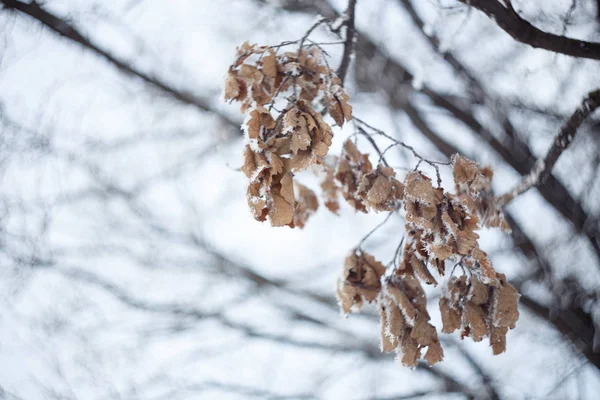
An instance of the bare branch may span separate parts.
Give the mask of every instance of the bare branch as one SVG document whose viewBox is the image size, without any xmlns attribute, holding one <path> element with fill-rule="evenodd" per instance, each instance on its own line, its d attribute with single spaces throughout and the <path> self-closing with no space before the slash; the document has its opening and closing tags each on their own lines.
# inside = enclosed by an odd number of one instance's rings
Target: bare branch
<svg viewBox="0 0 600 400">
<path fill-rule="evenodd" d="M 485 92 L 480 82 L 468 68 L 449 51 L 440 52 L 440 41 L 438 37 L 432 34 L 425 34 L 425 23 L 418 14 L 413 5 L 411 0 L 398 0 L 403 6 L 406 11 L 410 16 L 413 22 L 419 29 L 419 31 L 423 37 L 438 54 L 452 67 L 459 77 L 463 78 L 468 84 L 468 89 L 477 102 L 482 102 L 485 96 Z"/>
<path fill-rule="evenodd" d="M 461 2 L 479 10 L 495 21 L 497 25 L 517 41 L 538 48 L 575 57 L 600 60 L 600 43 L 591 42 L 580 40 L 570 38 L 545 32 L 537 28 L 530 23 L 519 16 L 511 6 L 505 7 L 501 2 L 493 0 L 458 0 Z"/>
<path fill-rule="evenodd" d="M 544 183 L 550 174 L 559 157 L 569 146 L 577 134 L 578 130 L 581 125 L 600 105 L 600 90 L 596 90 L 588 94 L 581 104 L 562 127 L 560 131 L 554 140 L 552 145 L 543 160 L 539 159 L 528 175 L 525 176 L 517 186 L 510 191 L 499 198 L 499 206 L 505 205 L 517 197 L 531 188 Z"/>
<path fill-rule="evenodd" d="M 105 49 L 101 47 L 92 40 L 87 38 L 76 28 L 67 21 L 49 12 L 43 8 L 36 2 L 26 3 L 16 0 L 0 0 L 0 4 L 3 4 L 8 10 L 16 10 L 23 14 L 31 17 L 58 34 L 81 45 L 107 61 L 126 74 L 134 76 L 155 87 L 182 103 L 193 106 L 203 111 L 209 112 L 217 115 L 221 121 L 231 129 L 239 132 L 239 123 L 224 115 L 216 111 L 211 106 L 208 100 L 200 98 L 194 94 L 184 90 L 176 88 L 166 82 L 155 76 L 142 72 L 126 61 L 115 56 Z"/>
<path fill-rule="evenodd" d="M 344 46 L 344 50 L 341 63 L 338 69 L 337 74 L 341 81 L 342 87 L 350 64 L 354 41 L 355 35 L 355 11 L 357 0 L 349 0 L 347 9 L 345 13 L 347 20 L 345 21 L 346 31 L 346 36 Z"/>
</svg>

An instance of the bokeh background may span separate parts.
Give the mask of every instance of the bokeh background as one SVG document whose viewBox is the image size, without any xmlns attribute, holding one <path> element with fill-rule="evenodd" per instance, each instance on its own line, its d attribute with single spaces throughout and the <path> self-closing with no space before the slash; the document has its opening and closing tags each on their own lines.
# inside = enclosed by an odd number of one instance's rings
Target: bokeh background
<svg viewBox="0 0 600 400">
<path fill-rule="evenodd" d="M 513 236 L 490 230 L 482 231 L 481 246 L 522 294 L 518 327 L 509 332 L 507 353 L 493 357 L 487 342 L 461 341 L 458 333 L 441 336 L 447 358 L 442 364 L 407 369 L 379 350 L 378 310 L 370 309 L 346 319 L 340 315 L 335 298 L 336 283 L 345 257 L 386 215 L 358 215 L 345 204 L 337 217 L 322 206 L 303 229 L 274 228 L 254 220 L 245 202 L 246 178 L 241 172 L 243 145 L 238 107 L 222 101 L 222 85 L 237 46 L 244 42 L 272 45 L 302 37 L 319 15 L 333 17 L 346 9 L 346 1 L 306 0 L 52 0 L 31 4 L 26 0 L 0 0 L 0 399 L 397 399 L 412 398 L 595 399 L 600 392 L 599 219 L 600 115 L 589 118 L 545 185 L 522 195 L 506 208 L 513 225 Z M 444 162 L 455 151 L 495 168 L 495 192 L 506 192 L 544 155 L 561 126 L 589 91 L 599 88 L 600 63 L 537 50 L 515 41 L 480 12 L 454 0 L 357 0 L 355 52 L 346 85 L 355 115 L 410 145 L 426 157 Z M 600 41 L 598 3 L 591 0 L 512 1 L 521 16 L 542 30 L 589 41 Z M 380 260 L 390 260 L 404 232 L 404 219 L 395 216 L 363 245 Z M 400 177 L 417 163 L 409 152 L 397 148 L 388 153 Z M 350 125 L 336 130 L 331 153 L 335 154 L 354 129 Z M 310 35 L 317 42 L 339 42 L 344 39 L 322 28 Z M 434 324 L 439 326 L 438 289 L 428 290 Z M 344 46 L 333 44 L 326 46 L 332 65 L 338 65 Z M 318 178 L 308 171 L 297 178 L 318 192 Z M 451 170 L 441 167 L 445 186 L 452 188 Z"/>
</svg>

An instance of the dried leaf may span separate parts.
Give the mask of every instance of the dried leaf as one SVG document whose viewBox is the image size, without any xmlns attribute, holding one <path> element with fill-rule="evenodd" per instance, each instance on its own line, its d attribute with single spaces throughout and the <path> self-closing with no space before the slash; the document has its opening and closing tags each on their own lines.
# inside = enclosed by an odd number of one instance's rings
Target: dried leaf
<svg viewBox="0 0 600 400">
<path fill-rule="evenodd" d="M 442 321 L 443 325 L 442 332 L 447 333 L 451 333 L 460 328 L 461 324 L 462 313 L 457 309 L 450 306 L 450 301 L 446 298 L 442 297 L 439 301 L 439 306 L 441 313 Z"/>
<path fill-rule="evenodd" d="M 487 284 L 494 285 L 494 286 L 498 284 L 498 277 L 489 260 L 487 257 L 487 254 L 478 248 L 475 248 L 472 253 L 473 258 L 476 260 L 480 267 L 480 279 L 482 283 Z"/>
<path fill-rule="evenodd" d="M 263 57 L 262 62 L 262 70 L 265 75 L 270 78 L 274 79 L 277 75 L 277 63 L 274 51 L 271 49 L 269 49 L 269 54 Z"/>
<path fill-rule="evenodd" d="M 389 352 L 393 351 L 396 347 L 391 338 L 391 334 L 389 332 L 389 323 L 387 318 L 386 307 L 380 307 L 381 329 L 381 349 L 385 352 Z"/>
<path fill-rule="evenodd" d="M 443 350 L 439 341 L 433 341 L 428 347 L 428 349 L 425 355 L 425 359 L 429 365 L 434 365 L 437 363 L 442 361 L 444 355 Z"/>
<path fill-rule="evenodd" d="M 247 127 L 248 137 L 251 139 L 259 139 L 260 136 L 261 120 L 260 112 L 256 109 L 250 112 L 250 118 L 247 123 Z"/>
<path fill-rule="evenodd" d="M 326 165 L 325 170 L 325 176 L 321 184 L 325 205 L 330 211 L 336 214 L 340 207 L 337 199 L 338 195 L 338 188 L 334 180 L 334 170 Z"/>
<path fill-rule="evenodd" d="M 498 355 L 502 353 L 506 350 L 506 335 L 509 328 L 503 327 L 494 327 L 491 332 L 490 339 L 490 344 L 492 348 L 494 355 Z"/>
<path fill-rule="evenodd" d="M 438 203 L 438 197 L 431 183 L 430 179 L 419 172 L 415 171 L 411 171 L 406 176 L 404 184 L 405 188 L 404 192 L 407 199 L 430 205 L 434 205 Z"/>
<path fill-rule="evenodd" d="M 390 286 L 387 290 L 396 303 L 400 308 L 406 320 L 410 323 L 414 323 L 417 316 L 417 311 L 409 299 L 404 292 L 394 287 Z"/>
<path fill-rule="evenodd" d="M 416 366 L 418 361 L 421 356 L 421 349 L 418 343 L 409 335 L 404 335 L 401 339 L 401 347 L 403 354 L 403 356 L 401 361 L 403 365 L 410 367 Z"/>
<path fill-rule="evenodd" d="M 419 313 L 417 317 L 411 332 L 411 337 L 417 341 L 420 345 L 425 346 L 430 344 L 437 339 L 437 334 L 435 328 L 428 322 L 429 318 L 424 315 L 423 313 Z"/>
<path fill-rule="evenodd" d="M 454 179 L 456 183 L 468 183 L 473 181 L 479 171 L 477 163 L 473 161 L 461 156 L 457 154 L 454 154 L 451 159 L 453 166 L 453 173 Z"/>
<path fill-rule="evenodd" d="M 311 142 L 311 138 L 308 132 L 308 129 L 306 125 L 306 120 L 303 118 L 299 118 L 299 126 L 297 126 L 297 130 L 292 134 L 291 149 L 295 155 L 300 150 L 305 150 L 310 147 Z"/>
<path fill-rule="evenodd" d="M 236 75 L 232 71 L 228 71 L 225 87 L 224 96 L 226 100 L 238 100 L 238 96 L 239 96 L 241 92 L 241 88 Z"/>
<path fill-rule="evenodd" d="M 337 292 L 336 292 L 338 303 L 343 314 L 346 315 L 352 311 L 352 307 L 356 306 L 359 310 L 363 304 L 362 298 L 357 292 L 357 288 L 351 285 L 347 284 L 340 280 L 338 284 Z"/>
<path fill-rule="evenodd" d="M 388 315 L 387 319 L 389 326 L 389 332 L 396 337 L 401 337 L 404 333 L 407 326 L 401 311 L 399 307 L 394 304 L 390 302 L 387 309 Z"/>
<path fill-rule="evenodd" d="M 294 208 L 294 225 L 303 228 L 305 224 L 308 219 L 318 208 L 318 201 L 316 196 L 314 192 L 308 188 L 296 182 L 296 191 L 297 195 L 296 202 Z"/>
<path fill-rule="evenodd" d="M 338 287 L 343 289 L 341 295 L 338 289 L 338 297 L 342 306 L 342 311 L 347 314 L 348 297 L 349 289 L 345 289 L 348 285 L 353 288 L 351 292 L 356 294 L 361 299 L 358 301 L 355 295 L 352 299 L 352 304 L 361 305 L 363 301 L 371 302 L 375 300 L 381 289 L 380 279 L 385 271 L 385 267 L 372 256 L 364 252 L 352 252 L 346 259 L 342 276 L 341 283 Z"/>
<path fill-rule="evenodd" d="M 269 216 L 271 220 L 272 226 L 281 226 L 290 225 L 293 221 L 293 208 L 291 204 L 286 201 L 283 197 L 276 195 L 272 195 L 273 203 L 269 210 Z"/>
<path fill-rule="evenodd" d="M 487 303 L 489 299 L 488 287 L 482 283 L 473 276 L 470 281 L 471 286 L 470 291 L 470 300 L 473 304 L 477 305 L 481 305 Z"/>
<path fill-rule="evenodd" d="M 500 286 L 493 291 L 493 304 L 495 305 L 492 317 L 492 322 L 495 327 L 504 327 L 513 329 L 519 317 L 518 305 L 519 295 L 516 289 L 506 281 L 504 274 L 499 274 L 500 278 Z"/>
<path fill-rule="evenodd" d="M 266 206 L 266 201 L 260 197 L 260 184 L 255 183 L 248 186 L 247 195 L 247 201 L 255 219 L 259 221 L 265 221 L 268 214 L 268 210 Z"/>
<path fill-rule="evenodd" d="M 481 341 L 487 334 L 487 327 L 485 321 L 485 315 L 481 307 L 473 304 L 469 302 L 465 306 L 464 312 L 465 317 L 470 329 L 470 335 L 473 340 L 477 342 Z"/>
<path fill-rule="evenodd" d="M 263 75 L 259 69 L 254 66 L 246 64 L 242 64 L 239 70 L 239 76 L 247 81 L 251 85 L 262 82 Z"/>
<path fill-rule="evenodd" d="M 427 268 L 424 262 L 420 260 L 415 256 L 413 255 L 410 260 L 410 264 L 413 269 L 415 273 L 421 280 L 427 284 L 432 284 L 437 287 L 437 282 L 431 274 Z"/>
</svg>

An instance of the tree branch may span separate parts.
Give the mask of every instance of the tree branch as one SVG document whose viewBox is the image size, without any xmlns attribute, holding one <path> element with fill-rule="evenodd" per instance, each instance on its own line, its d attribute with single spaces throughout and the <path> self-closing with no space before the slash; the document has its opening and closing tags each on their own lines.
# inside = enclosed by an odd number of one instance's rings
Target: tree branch
<svg viewBox="0 0 600 400">
<path fill-rule="evenodd" d="M 471 71 L 449 51 L 440 52 L 440 41 L 438 37 L 434 35 L 425 34 L 425 23 L 421 18 L 414 7 L 411 0 L 398 0 L 402 5 L 411 18 L 413 22 L 419 29 L 419 31 L 424 39 L 429 43 L 433 50 L 437 52 L 452 68 L 458 76 L 464 79 L 468 85 L 468 90 L 478 103 L 484 102 L 485 92 L 481 84 Z"/>
<path fill-rule="evenodd" d="M 217 112 L 211 107 L 208 101 L 199 97 L 194 94 L 184 90 L 175 88 L 159 78 L 143 72 L 137 69 L 129 63 L 113 55 L 108 51 L 102 48 L 91 40 L 87 38 L 76 28 L 67 21 L 49 12 L 45 9 L 35 2 L 27 3 L 16 0 L 0 0 L 0 5 L 4 5 L 8 10 L 15 10 L 23 14 L 31 17 L 61 36 L 62 36 L 81 45 L 107 61 L 114 66 L 126 74 L 140 78 L 145 82 L 159 89 L 180 102 L 217 115 L 221 121 L 233 131 L 239 132 L 240 123 L 228 117 Z"/>
<path fill-rule="evenodd" d="M 600 43 L 584 41 L 553 34 L 540 30 L 522 18 L 510 7 L 503 6 L 501 2 L 494 0 L 457 0 L 484 13 L 515 40 L 533 47 L 571 56 L 575 57 L 600 60 Z"/>
<path fill-rule="evenodd" d="M 550 175 L 553 168 L 561 154 L 565 151 L 577 135 L 578 129 L 581 125 L 600 105 L 600 89 L 589 93 L 582 103 L 563 126 L 558 134 L 555 138 L 551 147 L 543 160 L 539 159 L 528 175 L 525 176 L 518 185 L 510 191 L 499 198 L 498 203 L 500 206 L 505 205 L 517 197 L 531 188 L 543 183 Z"/>
<path fill-rule="evenodd" d="M 354 41 L 355 35 L 355 11 L 357 0 L 349 0 L 347 9 L 345 13 L 347 18 L 345 23 L 346 29 L 346 36 L 344 46 L 344 50 L 342 58 L 341 63 L 338 69 L 337 74 L 341 81 L 342 87 L 350 64 Z"/>
</svg>

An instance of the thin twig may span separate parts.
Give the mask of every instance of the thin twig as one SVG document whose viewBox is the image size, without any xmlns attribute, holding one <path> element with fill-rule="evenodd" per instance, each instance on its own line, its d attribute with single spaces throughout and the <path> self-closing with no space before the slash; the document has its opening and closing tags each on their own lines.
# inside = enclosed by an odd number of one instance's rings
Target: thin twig
<svg viewBox="0 0 600 400">
<path fill-rule="evenodd" d="M 400 146 L 405 148 L 411 152 L 415 158 L 419 160 L 417 167 L 423 162 L 429 165 L 436 170 L 436 174 L 438 187 L 441 187 L 441 175 L 439 169 L 439 165 L 450 165 L 450 162 L 441 162 L 429 160 L 421 156 L 413 147 L 402 142 L 394 138 L 388 134 L 370 125 L 354 115 L 353 121 L 371 130 L 377 134 L 382 136 L 393 142 L 393 146 L 389 146 L 382 152 L 378 151 L 381 160 L 383 160 L 387 167 L 387 162 L 385 162 L 384 154 L 390 148 L 396 146 Z M 359 132 L 364 130 L 359 127 Z"/>
<path fill-rule="evenodd" d="M 390 218 L 394 213 L 394 211 L 391 211 L 384 220 L 377 225 L 363 237 L 359 243 L 356 247 L 357 249 L 362 250 L 362 246 L 365 241 L 380 228 L 387 223 Z"/>
<path fill-rule="evenodd" d="M 517 197 L 531 188 L 543 183 L 548 177 L 561 154 L 567 149 L 577 134 L 578 129 L 581 125 L 600 105 L 600 89 L 589 93 L 582 103 L 571 116 L 568 121 L 564 124 L 555 139 L 544 159 L 538 159 L 535 165 L 529 173 L 521 181 L 518 185 L 498 199 L 499 206 L 505 205 Z"/>
<path fill-rule="evenodd" d="M 321 18 L 313 24 L 301 39 L 300 44 L 298 50 L 299 52 L 303 47 L 305 42 L 315 29 L 321 25 L 330 21 L 330 19 L 326 18 Z"/>
</svg>

